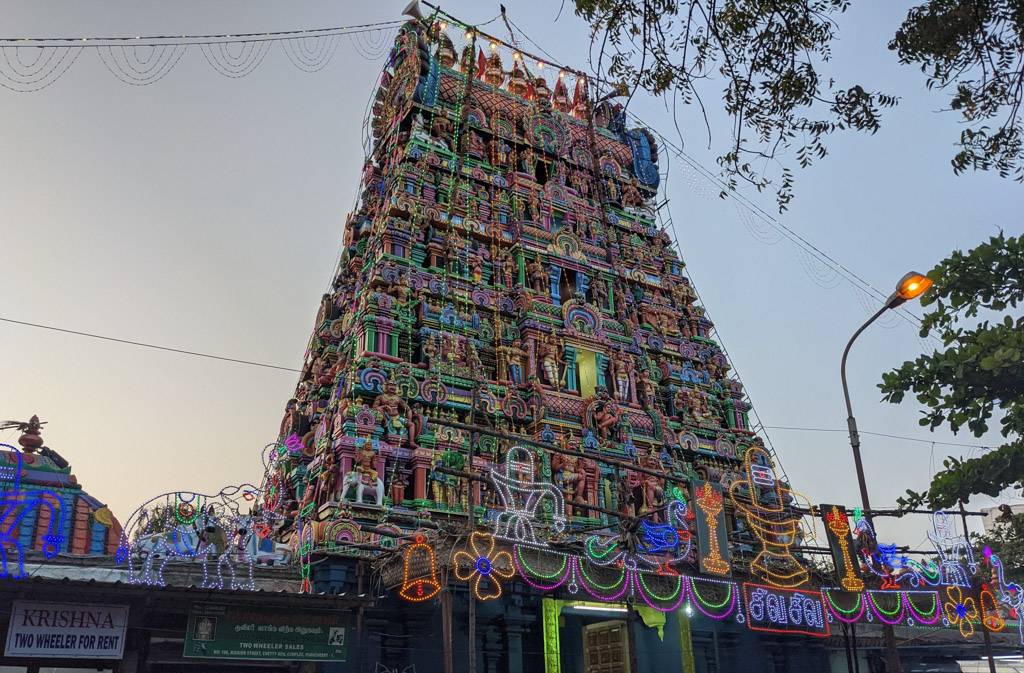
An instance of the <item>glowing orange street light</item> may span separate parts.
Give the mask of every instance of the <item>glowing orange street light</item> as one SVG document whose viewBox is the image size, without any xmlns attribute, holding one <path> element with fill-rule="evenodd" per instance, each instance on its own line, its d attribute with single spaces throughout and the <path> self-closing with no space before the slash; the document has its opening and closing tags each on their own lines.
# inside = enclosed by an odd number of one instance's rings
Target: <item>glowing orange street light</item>
<svg viewBox="0 0 1024 673">
<path fill-rule="evenodd" d="M 915 299 L 926 291 L 933 285 L 933 281 L 925 275 L 912 271 L 904 275 L 899 282 L 893 296 L 891 296 L 887 304 L 893 301 L 894 297 L 898 297 L 901 301 L 894 305 L 898 305 L 909 300 Z"/>
</svg>

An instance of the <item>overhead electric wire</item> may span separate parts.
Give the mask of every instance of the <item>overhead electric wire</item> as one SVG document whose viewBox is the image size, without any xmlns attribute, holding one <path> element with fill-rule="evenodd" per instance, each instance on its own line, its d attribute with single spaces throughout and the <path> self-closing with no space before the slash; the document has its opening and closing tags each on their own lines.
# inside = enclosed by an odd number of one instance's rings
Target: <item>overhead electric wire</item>
<svg viewBox="0 0 1024 673">
<path fill-rule="evenodd" d="M 17 320 L 4 317 L 0 317 L 0 321 L 8 323 L 48 330 L 130 345 L 223 361 L 291 372 L 301 372 L 302 370 L 293 368 L 230 357 L 176 348 L 143 342 L 113 337 L 48 325 Z"/>
<path fill-rule="evenodd" d="M 108 37 L 42 37 L 0 38 L 0 46 L 35 47 L 71 46 L 78 47 L 101 47 L 110 45 L 94 43 L 114 42 L 116 46 L 149 46 L 148 41 L 157 45 L 194 44 L 229 41 L 234 42 L 250 42 L 271 40 L 298 39 L 336 34 L 340 31 L 352 32 L 356 29 L 366 29 L 373 30 L 403 24 L 404 20 L 390 20 L 356 25 L 280 31 L 271 31 L 248 33 L 226 33 L 195 35 L 182 34 L 178 35 L 124 36 Z M 70 43 L 65 45 L 53 43 Z"/>
<path fill-rule="evenodd" d="M 705 179 L 721 189 L 724 194 L 749 211 L 755 216 L 777 230 L 785 237 L 806 253 L 812 255 L 839 275 L 843 276 L 855 287 L 884 301 L 888 296 L 870 282 L 791 228 L 767 212 L 740 192 L 732 189 L 717 176 L 654 127 L 632 112 L 627 112 L 631 117 L 646 128 L 650 129 L 669 149 Z M 923 319 L 902 306 L 897 312 L 904 320 L 919 328 Z"/>
<path fill-rule="evenodd" d="M 862 434 L 935 445 L 951 446 L 978 449 L 990 449 L 993 447 L 985 445 L 942 441 L 919 438 L 862 430 L 858 430 L 858 434 Z M 848 429 L 832 428 L 819 428 L 792 426 L 763 426 L 766 428 L 778 430 L 791 431 L 820 432 L 828 432 L 849 433 Z"/>
<path fill-rule="evenodd" d="M 42 329 L 118 343 L 143 347 L 198 357 L 298 373 L 303 370 L 227 356 L 206 353 L 97 334 L 3 317 L 0 317 L 0 322 L 3 322 Z M 862 434 L 937 445 L 985 449 L 991 449 L 991 446 L 962 443 L 938 441 L 864 430 L 858 430 Z M 799 427 L 800 426 L 769 426 L 761 424 L 764 429 L 817 432 L 848 432 L 844 429 Z"/>
</svg>

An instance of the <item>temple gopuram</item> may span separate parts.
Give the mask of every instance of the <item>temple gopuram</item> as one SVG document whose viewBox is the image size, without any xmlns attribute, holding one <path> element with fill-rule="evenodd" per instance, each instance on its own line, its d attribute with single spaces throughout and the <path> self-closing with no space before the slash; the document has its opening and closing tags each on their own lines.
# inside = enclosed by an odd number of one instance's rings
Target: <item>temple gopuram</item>
<svg viewBox="0 0 1024 673">
<path fill-rule="evenodd" d="M 356 209 L 348 217 L 331 291 L 322 296 L 297 387 L 269 453 L 261 504 L 274 522 L 269 534 L 295 551 L 304 592 L 368 597 L 374 604 L 358 608 L 348 664 L 321 664 L 322 670 L 590 673 L 846 670 L 856 660 L 868 665 L 849 634 L 859 621 L 916 628 L 945 621 L 933 570 L 881 555 L 869 520 L 837 506 L 798 503 L 770 451 L 750 425 L 748 404 L 659 214 L 659 146 L 652 132 L 628 124 L 621 87 L 591 81 L 584 73 L 551 64 L 440 12 L 421 17 L 416 11 L 397 36 L 372 103 L 371 134 Z M 881 659 L 882 631 L 873 623 L 862 627 L 861 644 Z M 805 519 L 820 515 L 826 535 L 810 542 Z M 958 538 L 938 532 L 936 546 L 960 549 Z"/>
<path fill-rule="evenodd" d="M 0 427 L 20 430 L 19 447 L 0 443 L 0 497 L 3 507 L 1 542 L 3 547 L 1 576 L 17 578 L 25 576 L 25 560 L 30 556 L 51 559 L 61 555 L 94 556 L 112 555 L 119 545 L 122 532 L 121 525 L 111 511 L 101 502 L 83 490 L 66 459 L 43 442 L 39 416 L 34 416 L 27 422 L 9 421 Z"/>
</svg>

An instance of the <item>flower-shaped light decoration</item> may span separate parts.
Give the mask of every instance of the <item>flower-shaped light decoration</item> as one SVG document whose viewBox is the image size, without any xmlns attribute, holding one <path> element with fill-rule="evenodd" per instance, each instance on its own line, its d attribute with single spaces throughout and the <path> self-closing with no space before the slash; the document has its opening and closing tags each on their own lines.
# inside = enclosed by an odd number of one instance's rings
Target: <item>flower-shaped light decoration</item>
<svg viewBox="0 0 1024 673">
<path fill-rule="evenodd" d="M 482 601 L 497 599 L 502 595 L 501 580 L 510 580 L 515 574 L 511 556 L 506 550 L 495 553 L 495 539 L 492 534 L 478 531 L 472 533 L 468 544 L 465 549 L 456 551 L 453 556 L 454 571 L 458 579 L 468 582 L 472 580 L 473 591 L 476 598 Z"/>
<path fill-rule="evenodd" d="M 949 599 L 945 604 L 945 617 L 951 625 L 957 625 L 963 638 L 970 638 L 975 632 L 974 620 L 979 619 L 979 611 L 972 597 L 964 598 L 961 586 L 947 586 L 946 592 Z"/>
</svg>

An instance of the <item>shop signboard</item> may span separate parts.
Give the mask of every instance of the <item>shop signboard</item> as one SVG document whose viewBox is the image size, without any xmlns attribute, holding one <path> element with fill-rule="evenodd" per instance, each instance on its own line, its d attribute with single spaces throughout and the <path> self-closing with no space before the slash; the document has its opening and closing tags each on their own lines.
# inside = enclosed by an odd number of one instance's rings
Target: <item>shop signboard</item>
<svg viewBox="0 0 1024 673">
<path fill-rule="evenodd" d="M 128 608 L 122 605 L 54 603 L 18 600 L 13 602 L 4 656 L 47 658 L 120 660 L 123 655 Z"/>
<path fill-rule="evenodd" d="M 183 657 L 226 659 L 346 661 L 347 653 L 348 614 L 337 611 L 304 611 L 282 612 L 214 604 L 196 604 L 192 609 L 188 622 Z"/>
</svg>

